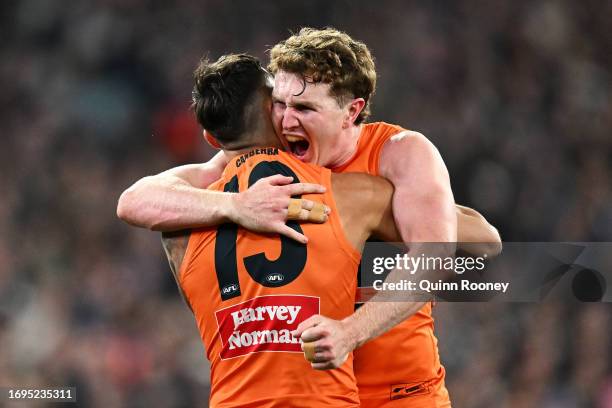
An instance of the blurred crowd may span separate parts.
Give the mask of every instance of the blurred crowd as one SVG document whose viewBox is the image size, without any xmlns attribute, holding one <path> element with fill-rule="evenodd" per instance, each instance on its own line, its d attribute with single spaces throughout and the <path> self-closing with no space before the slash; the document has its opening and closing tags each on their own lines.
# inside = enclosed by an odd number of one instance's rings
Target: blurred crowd
<svg viewBox="0 0 612 408">
<path fill-rule="evenodd" d="M 215 58 L 227 52 L 249 52 L 267 61 L 266 50 L 302 26 L 335 26 L 367 44 L 376 58 L 379 83 L 373 102 L 373 120 L 382 120 L 423 132 L 438 146 L 450 171 L 456 201 L 479 209 L 499 230 L 506 241 L 612 241 L 612 2 L 593 0 L 415 2 L 394 1 L 228 2 L 217 0 L 95 0 L 83 1 L 9 0 L 0 4 L 0 103 L 3 134 L 0 163 L 0 386 L 77 386 L 78 400 L 85 406 L 205 406 L 209 388 L 208 367 L 194 321 L 178 295 L 156 233 L 125 226 L 115 216 L 116 201 L 122 191 L 139 178 L 182 163 L 205 161 L 213 153 L 204 143 L 189 108 L 193 68 L 203 54 Z M 612 407 L 611 305 L 561 301 L 535 304 L 440 304 L 434 309 L 441 351 L 448 375 L 447 382 L 455 407 Z"/>
</svg>

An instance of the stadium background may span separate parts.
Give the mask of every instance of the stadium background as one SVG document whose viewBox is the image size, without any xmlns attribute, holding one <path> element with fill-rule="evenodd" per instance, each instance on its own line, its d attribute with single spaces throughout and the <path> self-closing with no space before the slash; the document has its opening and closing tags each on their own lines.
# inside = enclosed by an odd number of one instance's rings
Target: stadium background
<svg viewBox="0 0 612 408">
<path fill-rule="evenodd" d="M 436 2 L 368 1 L 259 2 L 110 0 L 89 1 L 3 0 L 0 24 L 2 146 L 0 150 L 0 384 L 19 386 L 75 385 L 83 406 L 202 406 L 207 397 L 208 376 L 202 347 L 192 318 L 178 297 L 156 233 L 130 228 L 115 218 L 117 196 L 136 179 L 182 163 L 206 160 L 210 154 L 188 109 L 192 69 L 202 54 L 215 58 L 226 52 L 250 52 L 266 60 L 265 50 L 301 26 L 334 26 L 367 43 L 376 57 L 379 79 L 372 120 L 384 120 L 423 132 L 440 148 L 451 174 L 456 200 L 481 210 L 509 241 L 612 241 L 611 171 L 612 123 L 612 2 L 590 0 Z M 448 371 L 448 384 L 455 407 L 612 407 L 610 304 L 582 304 L 566 299 L 538 304 L 439 304 L 435 310 L 442 357 Z"/>
</svg>

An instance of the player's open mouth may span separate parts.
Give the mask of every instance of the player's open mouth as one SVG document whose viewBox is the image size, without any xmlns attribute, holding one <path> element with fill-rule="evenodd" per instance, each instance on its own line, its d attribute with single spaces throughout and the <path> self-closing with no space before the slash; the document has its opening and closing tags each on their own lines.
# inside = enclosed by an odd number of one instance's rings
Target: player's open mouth
<svg viewBox="0 0 612 408">
<path fill-rule="evenodd" d="M 291 135 L 286 135 L 285 137 L 289 145 L 289 147 L 292 153 L 299 158 L 301 158 L 305 156 L 309 148 L 310 144 L 308 140 L 299 136 Z"/>
</svg>

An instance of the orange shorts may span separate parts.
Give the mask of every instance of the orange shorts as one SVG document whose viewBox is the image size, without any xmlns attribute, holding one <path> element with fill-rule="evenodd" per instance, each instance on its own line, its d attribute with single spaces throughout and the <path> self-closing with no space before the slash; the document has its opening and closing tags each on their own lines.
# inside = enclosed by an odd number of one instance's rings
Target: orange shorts
<svg viewBox="0 0 612 408">
<path fill-rule="evenodd" d="M 386 390 L 382 390 L 378 393 L 360 394 L 361 408 L 396 408 L 400 407 L 411 408 L 451 408 L 451 404 L 448 392 L 443 381 L 435 381 L 437 382 L 414 384 L 399 384 L 392 386 Z"/>
</svg>

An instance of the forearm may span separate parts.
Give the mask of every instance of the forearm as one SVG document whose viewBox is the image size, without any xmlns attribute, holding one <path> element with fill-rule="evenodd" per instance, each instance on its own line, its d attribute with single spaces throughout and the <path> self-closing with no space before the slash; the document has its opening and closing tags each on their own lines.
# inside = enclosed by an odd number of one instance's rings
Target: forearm
<svg viewBox="0 0 612 408">
<path fill-rule="evenodd" d="M 381 335 L 420 310 L 426 304 L 428 300 L 414 301 L 399 301 L 395 302 L 385 301 L 377 301 L 373 298 L 349 316 L 343 320 L 347 328 L 355 348 L 359 347 L 368 341 Z M 420 296 L 421 299 L 427 299 L 430 295 L 425 293 Z"/>
<path fill-rule="evenodd" d="M 401 269 L 393 269 L 384 281 L 384 285 L 408 282 L 415 284 L 408 290 L 381 290 L 367 302 L 350 316 L 343 320 L 356 348 L 360 346 L 366 342 L 386 332 L 396 325 L 418 312 L 425 304 L 433 299 L 433 293 L 422 290 L 418 283 L 423 280 L 434 281 L 450 279 L 454 273 L 444 270 L 427 269 L 422 267 L 415 270 Z M 427 258 L 445 259 L 453 256 L 455 249 L 454 243 L 437 243 L 433 244 L 413 245 L 411 250 L 405 255 L 409 258 Z"/>
<path fill-rule="evenodd" d="M 353 340 L 358 347 L 367 341 L 380 335 L 420 310 L 426 302 L 433 298 L 432 294 L 418 289 L 400 292 L 402 297 L 399 302 L 391 302 L 399 295 L 390 293 L 380 293 L 365 304 L 352 315 L 344 320 L 352 334 Z M 456 205 L 458 249 L 473 254 L 495 256 L 501 251 L 501 241 L 497 230 L 487 222 L 485 218 L 476 211 L 470 208 Z M 385 283 L 398 282 L 405 279 L 415 282 L 425 279 L 430 281 L 445 280 L 454 275 L 437 271 L 420 270 L 413 274 L 408 275 L 402 270 L 393 270 L 386 279 Z M 447 257 L 453 255 L 454 249 L 452 243 L 446 246 L 442 245 L 429 246 L 427 251 L 408 252 L 408 256 L 420 256 L 420 252 L 428 252 L 430 256 Z M 403 218 L 406 212 L 396 211 L 396 225 L 407 225 L 409 221 Z M 411 233 L 405 228 L 399 228 L 399 232 L 408 247 Z"/>
<path fill-rule="evenodd" d="M 356 347 L 382 334 L 420 310 L 425 303 L 433 299 L 433 295 L 420 289 L 418 282 L 425 280 L 432 281 L 449 280 L 454 274 L 445 270 L 429 269 L 421 266 L 414 270 L 404 269 L 393 269 L 386 278 L 384 284 L 405 282 L 409 281 L 416 285 L 407 290 L 398 291 L 384 290 L 380 291 L 353 314 L 344 321 Z M 433 221 L 420 221 L 419 225 L 415 225 L 415 219 L 411 218 L 414 213 L 396 211 L 395 216 L 399 231 L 404 243 L 409 250 L 406 254 L 406 258 L 419 259 L 445 259 L 453 256 L 456 250 L 456 218 L 451 206 L 444 203 L 432 206 L 425 205 L 431 209 L 431 213 L 435 213 L 439 216 L 428 218 Z M 396 192 L 393 202 L 407 202 L 397 198 L 403 192 Z M 426 209 L 423 213 L 430 213 Z M 421 220 L 427 219 L 422 216 Z"/>
<path fill-rule="evenodd" d="M 492 225 L 478 212 L 472 208 L 456 205 L 457 221 L 458 249 L 463 251 L 469 254 L 481 256 L 485 254 L 490 257 L 498 256 L 502 249 L 501 238 L 496 228 Z"/>
<path fill-rule="evenodd" d="M 172 231 L 181 229 L 202 227 L 218 225 L 229 220 L 229 214 L 232 204 L 232 193 L 226 193 L 198 188 L 191 185 L 182 179 L 172 175 L 160 175 L 142 178 L 123 193 L 119 200 L 117 211 L 118 217 L 131 225 L 161 231 Z"/>
<path fill-rule="evenodd" d="M 218 225 L 226 220 L 230 196 L 227 194 L 204 190 L 212 183 L 220 178 L 228 159 L 221 151 L 206 163 L 184 165 L 170 169 L 154 176 L 145 177 L 139 180 L 124 192 L 119 199 L 117 209 L 117 216 L 124 221 L 132 225 L 155 230 L 168 231 Z"/>
</svg>

